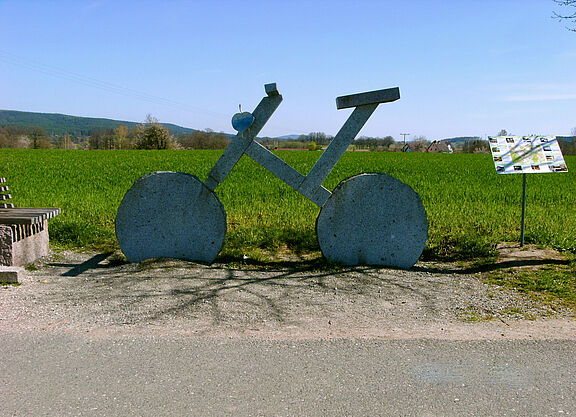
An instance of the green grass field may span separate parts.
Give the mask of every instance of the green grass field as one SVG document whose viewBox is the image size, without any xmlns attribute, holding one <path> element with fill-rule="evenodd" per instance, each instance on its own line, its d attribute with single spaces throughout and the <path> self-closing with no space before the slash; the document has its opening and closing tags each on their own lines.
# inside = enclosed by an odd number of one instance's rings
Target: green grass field
<svg viewBox="0 0 576 417">
<path fill-rule="evenodd" d="M 496 175 L 490 154 L 424 154 L 365 152 L 347 152 L 323 185 L 332 190 L 342 179 L 364 172 L 384 172 L 408 184 L 421 196 L 428 215 L 429 239 L 422 258 L 468 260 L 491 255 L 497 242 L 520 240 L 522 175 Z M 0 176 L 7 177 L 15 206 L 62 207 L 62 214 L 49 222 L 52 242 L 61 247 L 118 248 L 113 227 L 116 211 L 123 196 L 137 178 L 149 172 L 167 170 L 194 174 L 204 180 L 221 151 L 99 151 L 21 150 L 1 149 L 0 154 Z M 297 252 L 315 252 L 319 249 L 315 233 L 315 221 L 320 209 L 248 158 L 244 156 L 227 179 L 216 191 L 227 212 L 228 232 L 222 256 L 254 255 L 288 249 Z M 547 246 L 576 253 L 576 178 L 576 157 L 566 157 L 569 173 L 528 175 L 526 242 Z M 319 156 L 319 152 L 285 152 L 277 154 L 305 175 Z"/>
</svg>

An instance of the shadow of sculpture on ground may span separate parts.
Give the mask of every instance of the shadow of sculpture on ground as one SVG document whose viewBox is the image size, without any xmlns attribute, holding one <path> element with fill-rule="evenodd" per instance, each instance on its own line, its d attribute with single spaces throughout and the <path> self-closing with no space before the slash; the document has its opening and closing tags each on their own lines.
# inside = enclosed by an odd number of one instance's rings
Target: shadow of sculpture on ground
<svg viewBox="0 0 576 417">
<path fill-rule="evenodd" d="M 401 318 L 406 323 L 474 317 L 506 317 L 505 310 L 524 311 L 536 316 L 550 314 L 550 309 L 536 305 L 526 297 L 486 285 L 475 271 L 519 265 L 507 262 L 461 269 L 453 265 L 420 263 L 408 271 L 366 266 L 343 267 L 333 265 L 320 258 L 298 261 L 260 262 L 248 259 L 227 258 L 226 262 L 209 266 L 175 259 L 153 259 L 136 264 L 120 263 L 116 255 L 102 253 L 90 256 L 69 254 L 61 262 L 52 262 L 32 273 L 34 280 L 53 285 L 39 285 L 31 295 L 36 305 L 42 305 L 48 320 L 52 311 L 64 311 L 59 315 L 95 328 L 122 326 L 165 326 L 200 335 L 214 334 L 215 330 L 241 332 L 321 326 L 325 329 L 336 323 L 351 329 L 382 328 Z M 536 265 L 534 260 L 523 264 Z M 545 259 L 540 265 L 550 264 Z M 565 262 L 554 260 L 553 264 Z"/>
<path fill-rule="evenodd" d="M 69 262 L 47 264 L 53 272 L 60 271 L 58 280 L 66 280 L 63 286 L 54 287 L 48 298 L 49 302 L 69 305 L 85 314 L 90 313 L 98 320 L 118 324 L 134 324 L 163 322 L 167 320 L 211 318 L 205 325 L 247 324 L 272 322 L 288 324 L 302 314 L 312 317 L 335 317 L 353 309 L 361 315 L 374 310 L 390 309 L 394 304 L 405 305 L 409 299 L 411 304 L 418 303 L 417 309 L 431 312 L 436 309 L 434 298 L 438 286 L 447 285 L 433 275 L 423 276 L 416 283 L 402 278 L 409 272 L 372 267 L 340 267 L 329 264 L 321 258 L 308 261 L 286 261 L 266 263 L 242 261 L 242 267 L 232 267 L 222 264 L 207 266 L 185 261 L 170 259 L 155 259 L 136 264 L 106 264 L 109 254 L 98 254 L 76 264 Z"/>
<path fill-rule="evenodd" d="M 115 252 L 106 252 L 104 253 L 97 254 L 85 261 L 78 264 L 72 264 L 50 263 L 47 265 L 55 267 L 70 267 L 71 269 L 60 275 L 65 276 L 69 276 L 74 277 L 78 276 L 87 271 L 98 268 L 106 268 L 114 265 L 109 263 L 110 264 L 103 265 L 101 263 L 111 256 Z"/>
<path fill-rule="evenodd" d="M 517 268 L 532 267 L 537 268 L 552 265 L 568 265 L 571 263 L 567 260 L 557 259 L 528 259 L 524 260 L 513 260 L 498 262 L 481 264 L 460 268 L 452 268 L 448 266 L 427 266 L 415 265 L 411 270 L 431 273 L 448 274 L 458 274 L 465 275 L 488 272 L 512 268 Z"/>
</svg>

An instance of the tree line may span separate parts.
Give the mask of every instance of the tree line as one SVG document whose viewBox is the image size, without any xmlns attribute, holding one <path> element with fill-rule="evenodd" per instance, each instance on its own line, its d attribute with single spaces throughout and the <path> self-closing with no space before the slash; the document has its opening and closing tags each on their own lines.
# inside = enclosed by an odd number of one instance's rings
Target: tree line
<svg viewBox="0 0 576 417">
<path fill-rule="evenodd" d="M 319 150 L 327 147 L 334 137 L 323 132 L 312 132 L 306 135 L 302 135 L 292 140 L 282 140 L 267 137 L 259 139 L 259 143 L 272 150 L 281 148 Z M 383 138 L 362 136 L 352 142 L 351 146 L 353 149 L 389 151 L 393 149 L 390 148 L 395 142 L 392 136 L 387 136 Z"/>
<path fill-rule="evenodd" d="M 229 136 L 223 133 L 218 133 L 208 129 L 176 136 L 149 114 L 143 123 L 130 128 L 122 124 L 114 128 L 94 128 L 88 137 L 80 137 L 67 134 L 59 136 L 50 136 L 43 128 L 35 127 L 0 126 L 0 148 L 64 149 L 111 150 L 142 149 L 158 150 L 169 149 L 225 149 L 230 142 Z M 350 150 L 360 150 L 397 152 L 409 150 L 413 152 L 428 152 L 432 143 L 423 136 L 414 137 L 408 144 L 396 142 L 392 136 L 378 137 L 361 136 L 350 144 Z M 272 150 L 285 148 L 315 151 L 325 149 L 334 138 L 322 132 L 312 132 L 290 140 L 280 140 L 269 137 L 258 139 L 261 144 Z M 476 137 L 461 143 L 452 144 L 452 151 L 463 153 L 491 153 L 488 141 Z M 576 155 L 576 128 L 573 128 L 571 137 L 559 137 L 558 141 L 564 155 Z M 505 130 L 501 130 L 497 136 L 507 136 L 512 135 Z"/>
<path fill-rule="evenodd" d="M 96 128 L 92 130 L 89 136 L 75 136 L 67 134 L 61 135 L 49 135 L 44 128 L 36 127 L 0 126 L 0 148 L 63 149 L 108 150 L 143 149 L 161 150 L 166 149 L 224 149 L 231 142 L 226 134 L 215 132 L 209 129 L 175 136 L 156 119 L 148 115 L 145 122 L 132 128 L 122 125 L 112 128 Z"/>
</svg>

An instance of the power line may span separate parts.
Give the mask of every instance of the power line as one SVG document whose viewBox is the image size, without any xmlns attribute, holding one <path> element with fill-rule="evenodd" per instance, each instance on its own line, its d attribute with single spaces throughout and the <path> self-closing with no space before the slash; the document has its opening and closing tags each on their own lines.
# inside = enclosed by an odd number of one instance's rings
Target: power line
<svg viewBox="0 0 576 417">
<path fill-rule="evenodd" d="M 58 78 L 112 93 L 118 94 L 148 102 L 163 105 L 182 110 L 193 112 L 202 112 L 217 117 L 228 117 L 228 116 L 199 107 L 193 106 L 173 100 L 143 92 L 123 86 L 103 81 L 76 73 L 54 66 L 45 64 L 19 56 L 0 49 L 0 61 Z"/>
<path fill-rule="evenodd" d="M 154 95 L 130 88 L 100 80 L 77 73 L 55 66 L 42 63 L 38 61 L 23 57 L 4 50 L 0 49 L 0 61 L 5 63 L 23 68 L 50 76 L 104 91 L 115 94 L 117 94 L 155 104 L 159 104 L 165 106 L 194 113 L 202 112 L 203 113 L 219 119 L 223 118 L 228 119 L 231 115 L 222 113 L 211 111 L 201 107 L 193 106 L 177 101 Z M 295 134 L 308 134 L 302 130 L 280 125 L 271 126 L 270 130 L 280 132 Z"/>
</svg>

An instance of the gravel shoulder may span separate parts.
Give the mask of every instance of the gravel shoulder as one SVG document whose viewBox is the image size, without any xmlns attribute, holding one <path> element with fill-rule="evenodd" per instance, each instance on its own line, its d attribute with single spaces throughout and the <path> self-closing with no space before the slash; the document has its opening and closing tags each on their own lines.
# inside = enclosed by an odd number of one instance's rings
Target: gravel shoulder
<svg viewBox="0 0 576 417">
<path fill-rule="evenodd" d="M 117 264 L 104 254 L 61 252 L 44 261 L 36 271 L 26 271 L 22 285 L 0 287 L 0 332 L 60 332 L 84 334 L 92 338 L 166 334 L 205 337 L 284 339 L 359 338 L 405 339 L 410 338 L 451 339 L 576 339 L 576 322 L 573 312 L 557 307 L 545 306 L 515 292 L 483 283 L 479 273 L 449 265 L 419 263 L 410 271 L 363 267 L 332 269 L 315 269 L 302 263 L 237 268 L 222 264 L 207 266 L 176 260 L 154 260 L 136 264 Z"/>
</svg>

